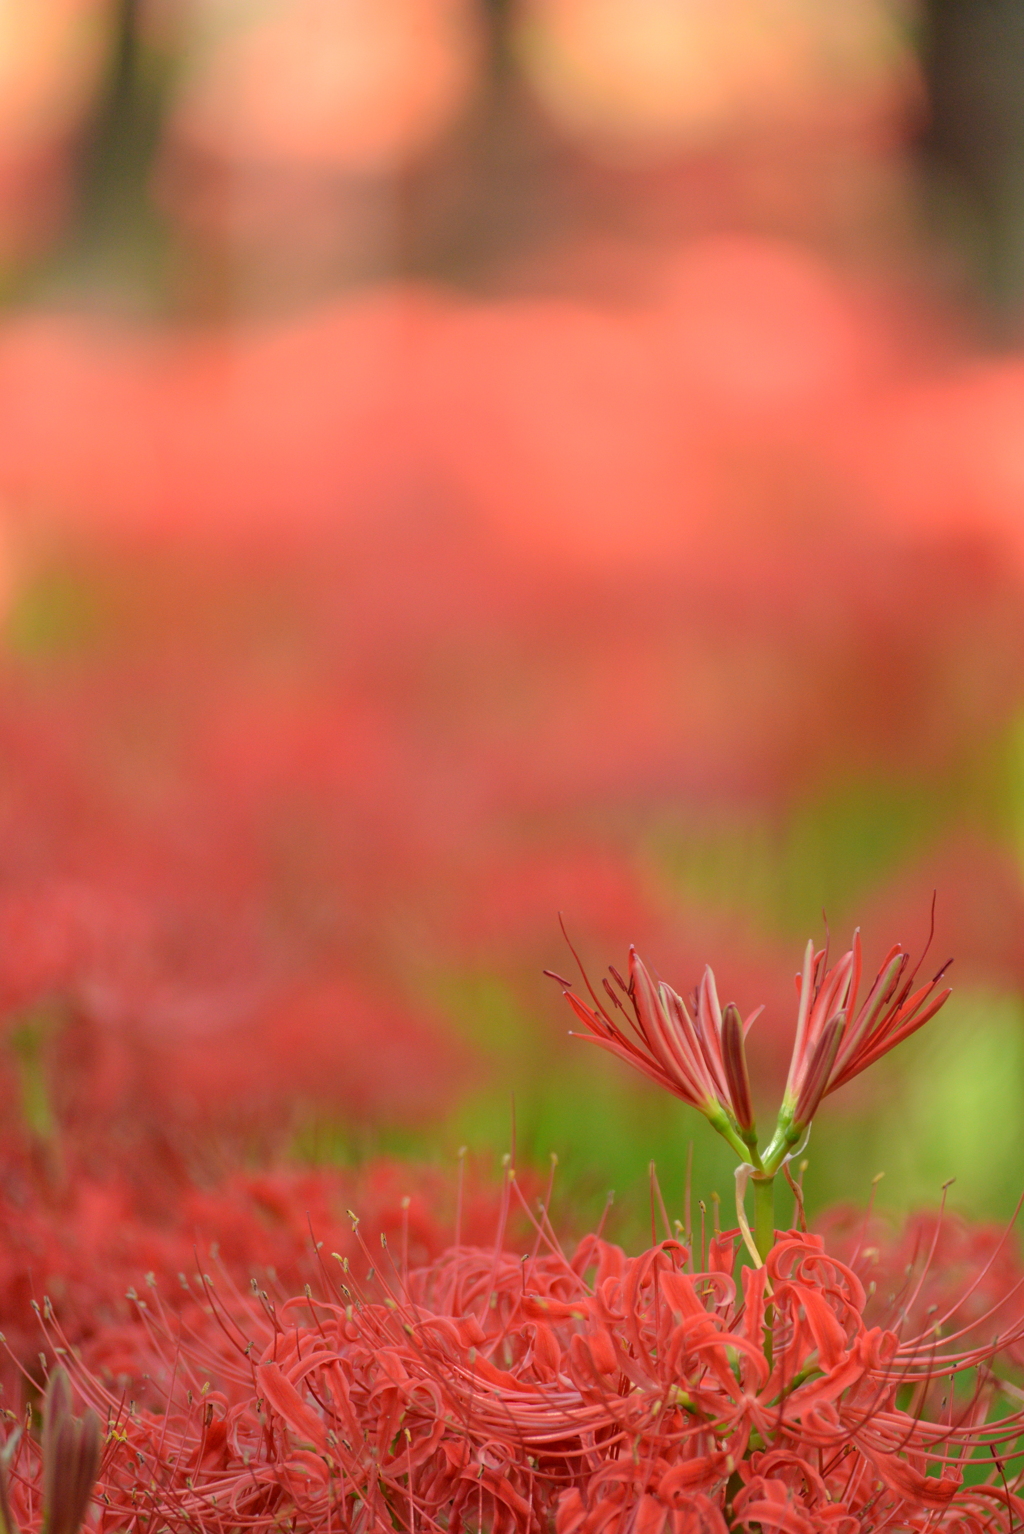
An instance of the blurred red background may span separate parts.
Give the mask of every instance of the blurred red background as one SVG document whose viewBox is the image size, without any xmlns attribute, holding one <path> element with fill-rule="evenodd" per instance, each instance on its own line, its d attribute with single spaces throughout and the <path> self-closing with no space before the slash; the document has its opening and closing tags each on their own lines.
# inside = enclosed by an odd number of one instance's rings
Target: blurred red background
<svg viewBox="0 0 1024 1534">
<path fill-rule="evenodd" d="M 557 914 L 599 968 L 632 941 L 684 990 L 709 959 L 745 1009 L 767 1000 L 758 1063 L 771 1087 L 789 1035 L 790 975 L 807 932 L 862 921 L 869 945 L 924 940 L 937 891 L 937 961 L 953 951 L 967 1018 L 1016 1001 L 1021 985 L 1023 369 L 1011 314 L 970 289 L 963 246 L 928 222 L 929 174 L 917 146 L 941 107 L 921 15 L 875 1 L 731 0 L 710 10 L 654 0 L 534 0 L 491 10 L 467 0 L 284 1 L 12 4 L 0 9 L 4 54 L 0 362 L 0 493 L 5 640 L 0 677 L 0 970 L 11 1152 L 53 1166 L 168 1157 L 191 1172 L 289 1152 L 318 1158 L 508 1142 L 512 1091 L 525 1155 L 560 1149 L 582 1183 L 636 1179 L 653 1153 L 678 1160 L 678 1127 L 637 1087 L 573 1056 L 539 971 L 566 963 Z M 853 1192 L 873 1130 L 910 1090 L 898 1072 L 852 1105 L 856 1158 L 821 1158 L 819 1196 Z M 1002 1201 L 1019 1147 L 1008 1140 L 985 1201 Z M 917 1073 L 958 1071 L 941 1051 L 912 1057 Z"/>
</svg>

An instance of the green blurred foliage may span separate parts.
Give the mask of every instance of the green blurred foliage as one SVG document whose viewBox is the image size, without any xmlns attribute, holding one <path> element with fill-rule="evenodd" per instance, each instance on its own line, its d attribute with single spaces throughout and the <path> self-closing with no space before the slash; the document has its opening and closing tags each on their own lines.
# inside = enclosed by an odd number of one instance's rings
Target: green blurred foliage
<svg viewBox="0 0 1024 1534">
<path fill-rule="evenodd" d="M 56 564 L 47 566 L 17 588 L 5 621 L 4 639 L 6 652 L 21 662 L 34 662 L 44 666 L 62 657 L 75 657 L 92 649 L 110 625 L 103 598 L 95 580 L 83 580 L 81 572 L 68 565 Z"/>
<path fill-rule="evenodd" d="M 864 1201 L 872 1175 L 885 1173 L 878 1191 L 878 1204 L 897 1212 L 938 1202 L 943 1185 L 955 1178 L 948 1195 L 951 1207 L 980 1218 L 1008 1217 L 1024 1189 L 1024 1005 L 1020 998 L 975 993 L 956 995 L 926 1030 L 881 1064 L 845 1100 L 838 1095 L 819 1117 L 807 1181 L 809 1203 L 818 1207 L 842 1200 Z"/>
<path fill-rule="evenodd" d="M 978 743 L 973 755 L 939 774 L 851 779 L 799 797 L 770 817 L 728 808 L 713 818 L 702 812 L 658 827 L 648 838 L 644 856 L 655 877 L 685 901 L 722 915 L 742 917 L 753 929 L 802 942 L 821 925 L 822 911 L 840 934 L 861 919 L 865 903 L 951 832 L 972 829 L 985 839 L 1013 836 L 1024 849 L 1024 719 L 1014 719 L 1009 727 Z"/>
</svg>

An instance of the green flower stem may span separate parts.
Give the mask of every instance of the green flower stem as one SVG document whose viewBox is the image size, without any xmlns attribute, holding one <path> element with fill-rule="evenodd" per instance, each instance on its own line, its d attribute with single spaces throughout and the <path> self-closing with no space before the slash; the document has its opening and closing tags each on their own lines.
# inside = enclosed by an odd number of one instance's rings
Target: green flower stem
<svg viewBox="0 0 1024 1534">
<path fill-rule="evenodd" d="M 775 1232 L 774 1176 L 756 1176 L 752 1179 L 754 1191 L 754 1243 L 763 1265 L 774 1244 Z M 765 1332 L 764 1351 L 770 1370 L 773 1362 L 773 1306 L 767 1305 L 765 1312 Z"/>
<path fill-rule="evenodd" d="M 754 1194 L 754 1224 L 753 1229 L 754 1243 L 763 1263 L 774 1245 L 775 1229 L 774 1177 L 755 1175 L 752 1179 Z"/>
<path fill-rule="evenodd" d="M 772 1138 L 764 1152 L 762 1160 L 763 1169 L 768 1177 L 774 1178 L 786 1158 L 799 1143 L 807 1129 L 807 1125 L 795 1125 L 784 1109 L 780 1113 L 778 1123 Z"/>
<path fill-rule="evenodd" d="M 761 1163 L 756 1148 L 756 1136 L 753 1137 L 753 1144 L 742 1137 L 738 1129 L 715 1103 L 704 1110 L 705 1114 L 711 1124 L 728 1143 L 740 1159 L 760 1169 Z"/>
</svg>

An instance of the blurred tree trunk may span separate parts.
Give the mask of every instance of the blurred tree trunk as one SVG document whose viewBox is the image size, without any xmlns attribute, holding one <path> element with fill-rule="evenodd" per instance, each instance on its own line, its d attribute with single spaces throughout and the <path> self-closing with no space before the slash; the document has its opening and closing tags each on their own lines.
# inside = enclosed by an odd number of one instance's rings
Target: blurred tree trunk
<svg viewBox="0 0 1024 1534">
<path fill-rule="evenodd" d="M 930 121 L 922 137 L 921 150 L 940 195 L 943 221 L 960 242 L 967 245 L 982 288 L 999 317 L 1004 331 L 1018 331 L 1024 309 L 1024 0 L 923 0 L 923 59 L 930 100 Z"/>
</svg>

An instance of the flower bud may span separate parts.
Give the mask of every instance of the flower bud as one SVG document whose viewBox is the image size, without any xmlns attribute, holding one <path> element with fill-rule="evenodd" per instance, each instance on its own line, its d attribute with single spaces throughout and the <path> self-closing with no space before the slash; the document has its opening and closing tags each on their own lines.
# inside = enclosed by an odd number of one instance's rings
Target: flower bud
<svg viewBox="0 0 1024 1534">
<path fill-rule="evenodd" d="M 744 1032 L 741 1017 L 735 1004 L 729 1003 L 723 1011 L 721 1036 L 723 1065 L 733 1113 L 738 1127 L 745 1138 L 754 1133 L 754 1120 L 744 1042 Z"/>
</svg>

